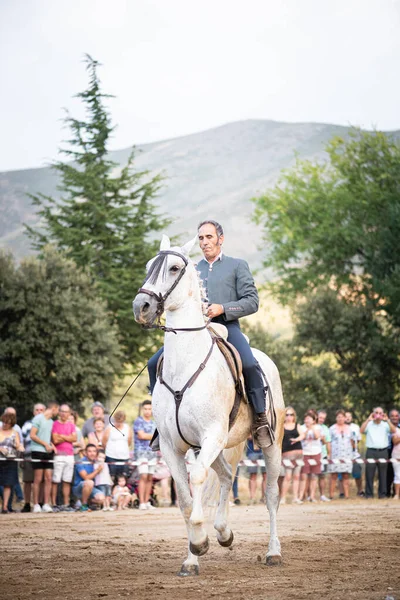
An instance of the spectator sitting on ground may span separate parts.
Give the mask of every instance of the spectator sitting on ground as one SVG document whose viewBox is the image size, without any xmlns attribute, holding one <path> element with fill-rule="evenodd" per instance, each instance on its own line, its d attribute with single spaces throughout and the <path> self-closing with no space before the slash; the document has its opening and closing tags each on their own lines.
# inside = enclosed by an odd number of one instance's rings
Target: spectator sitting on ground
<svg viewBox="0 0 400 600">
<path fill-rule="evenodd" d="M 141 404 L 142 415 L 135 420 L 133 425 L 134 433 L 134 454 L 135 458 L 138 462 L 138 469 L 140 478 L 138 486 L 139 506 L 139 510 L 151 510 L 155 508 L 150 502 L 150 497 L 153 484 L 153 475 L 155 471 L 156 463 L 156 454 L 150 449 L 150 444 L 155 428 L 155 424 L 152 418 L 152 406 L 150 400 L 146 400 Z"/>
<path fill-rule="evenodd" d="M 82 502 L 80 510 L 84 512 L 89 510 L 88 502 L 91 500 L 95 503 L 103 505 L 105 498 L 104 493 L 94 485 L 94 479 L 103 469 L 102 463 L 95 467 L 95 462 L 97 458 L 97 448 L 92 444 L 87 444 L 85 451 L 85 456 L 81 461 L 75 464 L 75 475 L 73 489 L 73 495 Z"/>
<path fill-rule="evenodd" d="M 376 460 L 385 459 L 383 463 L 379 462 L 369 463 L 366 464 L 366 498 L 373 498 L 373 486 L 375 471 L 378 468 L 378 477 L 379 481 L 378 492 L 379 499 L 386 498 L 387 490 L 387 463 L 388 457 L 389 433 L 396 433 L 396 427 L 391 423 L 381 407 L 376 407 L 369 417 L 365 420 L 360 429 L 361 433 L 366 433 L 366 448 L 367 446 L 366 459 L 371 458 Z"/>
<path fill-rule="evenodd" d="M 77 442 L 77 437 L 75 424 L 69 420 L 71 412 L 70 408 L 66 403 L 60 406 L 59 415 L 59 420 L 53 423 L 52 432 L 52 441 L 55 447 L 55 451 L 53 471 L 52 499 L 53 507 L 57 505 L 57 498 L 58 484 L 62 483 L 63 504 L 59 509 L 63 511 L 74 511 L 69 505 L 70 501 L 71 483 L 73 479 L 74 471 L 74 455 L 73 442 Z"/>
<path fill-rule="evenodd" d="M 34 505 L 33 512 L 53 512 L 50 503 L 50 497 L 52 485 L 53 460 L 55 448 L 51 440 L 51 434 L 53 423 L 53 419 L 58 415 L 59 406 L 57 402 L 49 402 L 44 412 L 35 416 L 32 421 L 31 436 L 31 445 L 34 475 L 33 490 Z M 43 497 L 44 503 L 42 508 L 39 503 L 39 496 L 40 488 L 43 478 L 44 482 Z"/>
<path fill-rule="evenodd" d="M 18 481 L 18 463 L 14 460 L 17 456 L 17 452 L 23 452 L 24 448 L 17 431 L 13 429 L 15 422 L 15 414 L 10 413 L 4 413 L 1 417 L 2 428 L 0 430 L 0 453 L 1 457 L 7 460 L 0 460 L 0 485 L 3 489 L 3 500 L 2 513 L 14 512 L 10 509 L 8 504 L 10 497 L 11 491 Z"/>
<path fill-rule="evenodd" d="M 74 456 L 74 461 L 75 463 L 79 461 L 85 449 L 85 444 L 81 429 L 77 425 L 78 418 L 78 414 L 76 411 L 72 410 L 68 420 L 76 425 L 75 426 L 77 437 L 77 441 L 73 442 Z"/>
<path fill-rule="evenodd" d="M 124 411 L 120 410 L 114 414 L 113 421 L 113 425 L 109 425 L 105 430 L 103 436 L 103 445 L 106 455 L 106 462 L 109 463 L 109 469 L 111 477 L 114 478 L 119 475 L 124 475 L 127 470 L 127 464 L 130 457 L 129 450 L 132 445 L 132 440 L 133 436 L 131 428 L 126 423 L 126 415 Z M 123 464 L 111 464 L 117 462 Z"/>
<path fill-rule="evenodd" d="M 330 427 L 331 443 L 331 459 L 336 459 L 347 460 L 338 464 L 333 463 L 329 465 L 329 472 L 331 473 L 330 488 L 330 496 L 333 498 L 339 472 L 342 474 L 343 490 L 345 499 L 349 499 L 349 475 L 352 471 L 352 461 L 354 445 L 350 426 L 345 421 L 345 410 L 338 410 L 336 413 L 336 423 Z"/>
<path fill-rule="evenodd" d="M 96 488 L 103 492 L 105 498 L 103 506 L 103 511 L 111 511 L 115 510 L 111 506 L 111 491 L 113 483 L 109 472 L 109 468 L 107 463 L 105 463 L 105 458 L 106 458 L 104 449 L 99 448 L 97 451 L 97 460 L 95 464 L 95 470 L 101 464 L 103 468 L 95 477 L 94 484 Z"/>
<path fill-rule="evenodd" d="M 105 414 L 105 409 L 102 403 L 96 400 L 91 407 L 92 417 L 86 420 L 82 428 L 82 435 L 84 438 L 88 438 L 89 434 L 94 431 L 94 419 L 101 417 L 106 425 L 108 422 L 108 415 Z"/>
<path fill-rule="evenodd" d="M 133 498 L 127 485 L 127 481 L 125 475 L 119 475 L 117 478 L 117 483 L 114 487 L 112 491 L 113 501 L 117 506 L 117 510 L 124 510 L 128 508 L 128 505 Z"/>
<path fill-rule="evenodd" d="M 94 431 L 89 433 L 88 438 L 88 443 L 94 444 L 98 449 L 103 447 L 103 436 L 105 428 L 105 424 L 103 418 L 97 416 L 93 422 Z"/>
</svg>

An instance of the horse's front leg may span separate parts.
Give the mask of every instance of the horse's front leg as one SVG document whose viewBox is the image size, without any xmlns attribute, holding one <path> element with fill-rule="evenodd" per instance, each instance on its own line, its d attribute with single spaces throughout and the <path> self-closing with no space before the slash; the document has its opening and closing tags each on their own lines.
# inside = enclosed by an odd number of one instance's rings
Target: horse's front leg
<svg viewBox="0 0 400 600">
<path fill-rule="evenodd" d="M 203 440 L 202 446 L 195 463 L 191 468 L 190 477 L 190 481 L 192 486 L 193 504 L 193 508 L 190 520 L 191 527 L 190 538 L 190 549 L 192 553 L 200 556 L 206 553 L 209 547 L 209 542 L 207 532 L 204 527 L 203 489 L 206 481 L 209 469 L 225 446 L 226 440 L 223 435 L 210 434 Z M 218 485 L 218 480 L 215 484 Z"/>
<path fill-rule="evenodd" d="M 220 495 L 219 502 L 214 523 L 214 527 L 217 532 L 217 539 L 220 545 L 224 547 L 228 547 L 232 544 L 234 536 L 232 530 L 228 528 L 228 518 L 229 496 L 232 485 L 232 468 L 225 458 L 222 451 L 212 465 L 212 467 L 217 474 L 220 482 Z"/>
<path fill-rule="evenodd" d="M 188 475 L 184 455 L 179 454 L 160 438 L 160 448 L 164 459 L 176 484 L 179 506 L 186 524 L 188 534 L 189 550 L 187 559 L 183 563 L 180 571 L 177 575 L 184 576 L 199 575 L 198 557 L 190 551 L 190 543 L 191 531 L 190 516 L 192 512 L 193 501 L 190 492 L 188 480 Z"/>
<path fill-rule="evenodd" d="M 266 502 L 269 513 L 270 521 L 270 538 L 266 560 L 266 564 L 272 566 L 281 564 L 281 548 L 277 533 L 277 512 L 279 504 L 279 493 L 278 482 L 281 466 L 281 450 L 276 443 L 263 451 L 266 464 L 267 477 L 266 496 Z"/>
</svg>

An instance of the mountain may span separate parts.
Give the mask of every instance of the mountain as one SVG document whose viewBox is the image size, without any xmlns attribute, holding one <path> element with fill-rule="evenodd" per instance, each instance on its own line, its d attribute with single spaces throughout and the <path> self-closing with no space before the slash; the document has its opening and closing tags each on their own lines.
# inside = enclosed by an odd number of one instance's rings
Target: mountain
<svg viewBox="0 0 400 600">
<path fill-rule="evenodd" d="M 174 139 L 138 146 L 135 164 L 138 170 L 149 170 L 155 173 L 163 171 L 167 177 L 164 188 L 159 195 L 158 202 L 161 212 L 172 216 L 174 222 L 167 233 L 171 235 L 180 234 L 183 242 L 195 235 L 197 222 L 209 218 L 219 220 L 225 229 L 226 239 L 224 246 L 225 253 L 247 259 L 253 269 L 261 266 L 262 252 L 259 248 L 262 242 L 261 230 L 251 220 L 253 206 L 249 199 L 260 194 L 275 183 L 281 170 L 293 164 L 296 156 L 309 159 L 325 159 L 324 146 L 334 135 L 347 136 L 348 128 L 334 125 L 310 123 L 286 123 L 263 120 L 249 120 L 228 124 L 202 132 Z M 0 173 L 0 247 L 8 247 L 19 257 L 31 253 L 29 240 L 24 234 L 23 222 L 33 224 L 37 222 L 35 210 L 26 194 L 39 192 L 56 197 L 60 196 L 57 190 L 58 177 L 49 167 Z M 129 148 L 109 153 L 113 161 L 123 164 L 131 152 Z"/>
</svg>

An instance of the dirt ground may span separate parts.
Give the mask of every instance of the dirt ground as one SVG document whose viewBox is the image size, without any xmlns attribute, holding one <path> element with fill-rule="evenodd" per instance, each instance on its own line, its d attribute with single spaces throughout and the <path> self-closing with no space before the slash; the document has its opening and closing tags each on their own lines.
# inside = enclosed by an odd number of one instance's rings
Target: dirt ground
<svg viewBox="0 0 400 600">
<path fill-rule="evenodd" d="M 208 554 L 200 559 L 200 573 L 198 577 L 181 578 L 176 575 L 186 555 L 186 532 L 182 517 L 177 508 L 161 508 L 152 513 L 133 510 L 112 513 L 28 514 L 1 515 L 0 596 L 2 600 L 22 600 L 36 598 L 43 600 L 82 600 L 126 598 L 190 600 L 226 597 L 232 600 L 300 600 L 308 598 L 363 600 L 393 598 L 400 600 L 400 503 L 392 500 L 360 500 L 339 500 L 326 504 L 283 505 L 279 511 L 279 533 L 282 546 L 283 565 L 279 567 L 266 567 L 265 562 L 268 529 L 266 508 L 261 505 L 232 507 L 230 513 L 235 539 L 232 550 L 219 548 L 210 525 L 211 545 Z"/>
</svg>

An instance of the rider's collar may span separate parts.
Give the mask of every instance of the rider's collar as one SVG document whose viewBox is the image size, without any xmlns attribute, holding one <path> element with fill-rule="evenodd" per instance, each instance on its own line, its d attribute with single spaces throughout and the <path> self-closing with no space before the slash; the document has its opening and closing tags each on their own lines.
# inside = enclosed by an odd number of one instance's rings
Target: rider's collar
<svg viewBox="0 0 400 600">
<path fill-rule="evenodd" d="M 209 261 L 204 257 L 206 261 L 210 266 L 217 262 L 217 261 L 222 260 L 222 258 L 223 254 L 222 249 L 219 254 L 211 261 Z"/>
</svg>

